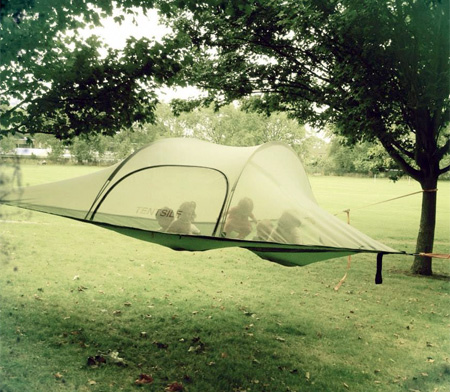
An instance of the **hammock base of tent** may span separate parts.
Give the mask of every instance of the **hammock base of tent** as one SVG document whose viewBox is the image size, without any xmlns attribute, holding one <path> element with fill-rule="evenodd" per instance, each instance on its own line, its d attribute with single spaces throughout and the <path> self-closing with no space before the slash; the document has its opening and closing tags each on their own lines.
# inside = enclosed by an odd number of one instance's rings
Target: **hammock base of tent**
<svg viewBox="0 0 450 392">
<path fill-rule="evenodd" d="M 262 258 L 287 266 L 303 266 L 320 261 L 354 254 L 363 252 L 370 253 L 378 253 L 378 251 L 326 247 L 271 243 L 266 242 L 237 240 L 233 239 L 202 236 L 192 236 L 150 231 L 126 227 L 122 227 L 94 222 L 89 222 L 107 229 L 141 240 L 158 244 L 175 250 L 194 251 L 204 251 L 229 247 L 238 247 L 250 250 Z"/>
</svg>

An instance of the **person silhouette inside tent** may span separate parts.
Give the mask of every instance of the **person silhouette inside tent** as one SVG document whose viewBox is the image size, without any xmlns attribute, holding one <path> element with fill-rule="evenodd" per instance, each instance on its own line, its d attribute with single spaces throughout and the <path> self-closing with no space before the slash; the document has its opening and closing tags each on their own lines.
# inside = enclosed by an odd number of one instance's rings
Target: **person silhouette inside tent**
<svg viewBox="0 0 450 392">
<path fill-rule="evenodd" d="M 321 231 L 315 218 L 309 214 L 302 217 L 302 237 L 303 243 L 312 244 L 316 244 L 325 245 L 321 233 Z"/>
<path fill-rule="evenodd" d="M 200 234 L 200 231 L 193 223 L 196 217 L 195 208 L 196 210 L 196 202 L 192 201 L 182 203 L 176 213 L 177 219 L 173 221 L 170 225 L 167 230 L 168 233 L 185 234 L 191 235 Z"/>
<path fill-rule="evenodd" d="M 302 244 L 300 229 L 301 223 L 300 219 L 296 217 L 294 212 L 290 211 L 284 211 L 280 217 L 278 221 L 277 225 L 270 235 L 269 240 L 271 242 L 283 243 L 298 244 Z"/>
<path fill-rule="evenodd" d="M 256 226 L 256 236 L 251 240 L 256 241 L 268 241 L 268 240 L 273 229 L 273 225 L 271 221 L 267 219 L 266 219 L 259 221 Z"/>
<path fill-rule="evenodd" d="M 155 215 L 155 217 L 160 227 L 160 231 L 166 232 L 169 227 L 174 220 L 174 210 L 168 207 L 164 207 L 159 209 L 158 209 Z"/>
<path fill-rule="evenodd" d="M 253 214 L 253 200 L 247 197 L 244 197 L 239 201 L 237 205 L 229 209 L 224 227 L 223 234 L 226 237 L 233 238 L 233 234 L 235 233 L 238 239 L 244 239 L 250 234 L 252 230 L 252 226 L 250 220 L 257 224 L 257 220 Z"/>
</svg>

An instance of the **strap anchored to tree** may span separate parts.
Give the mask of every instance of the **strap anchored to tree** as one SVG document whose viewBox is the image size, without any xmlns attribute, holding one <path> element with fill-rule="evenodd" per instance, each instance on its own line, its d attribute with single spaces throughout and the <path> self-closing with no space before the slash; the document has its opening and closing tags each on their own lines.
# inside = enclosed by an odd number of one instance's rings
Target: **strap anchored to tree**
<svg viewBox="0 0 450 392">
<path fill-rule="evenodd" d="M 450 259 L 450 254 L 445 254 L 429 253 L 425 253 L 421 252 L 423 253 L 413 254 L 414 255 L 423 256 L 428 257 L 444 259 Z"/>
<path fill-rule="evenodd" d="M 428 193 L 432 192 L 436 192 L 439 190 L 437 189 L 424 189 L 426 190 L 422 190 L 403 195 L 396 197 L 369 204 L 354 208 L 351 210 L 362 209 L 380 204 L 396 200 L 410 196 L 426 192 Z M 340 214 L 341 213 L 346 213 L 349 220 L 350 208 L 349 208 L 334 214 L 335 216 Z"/>
</svg>

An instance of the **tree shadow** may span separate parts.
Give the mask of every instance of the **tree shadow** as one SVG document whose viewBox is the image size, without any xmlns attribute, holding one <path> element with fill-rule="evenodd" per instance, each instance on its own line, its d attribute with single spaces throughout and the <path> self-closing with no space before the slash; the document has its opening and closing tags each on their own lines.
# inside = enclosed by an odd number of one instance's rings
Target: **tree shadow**
<svg viewBox="0 0 450 392">
<path fill-rule="evenodd" d="M 403 275 L 416 278 L 423 279 L 437 280 L 440 281 L 450 282 L 450 275 L 446 274 L 434 274 L 430 276 L 414 274 L 410 271 L 409 270 L 397 269 L 396 269 L 389 270 L 390 273 L 398 275 Z"/>
</svg>

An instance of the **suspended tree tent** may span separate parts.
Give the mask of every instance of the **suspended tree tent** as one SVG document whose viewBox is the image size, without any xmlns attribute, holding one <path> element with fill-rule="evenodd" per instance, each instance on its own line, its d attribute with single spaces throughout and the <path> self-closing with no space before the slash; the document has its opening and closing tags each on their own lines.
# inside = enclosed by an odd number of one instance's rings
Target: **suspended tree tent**
<svg viewBox="0 0 450 392">
<path fill-rule="evenodd" d="M 305 170 L 294 151 L 285 144 L 273 142 L 253 147 L 234 147 L 218 145 L 190 138 L 161 139 L 136 152 L 120 163 L 89 175 L 58 182 L 24 188 L 19 192 L 6 194 L 1 198 L 2 203 L 88 222 L 135 238 L 160 244 L 178 250 L 200 251 L 226 247 L 239 247 L 248 249 L 263 258 L 283 264 L 300 266 L 327 259 L 364 252 L 380 254 L 401 253 L 369 237 L 320 208 L 313 195 Z"/>
</svg>

